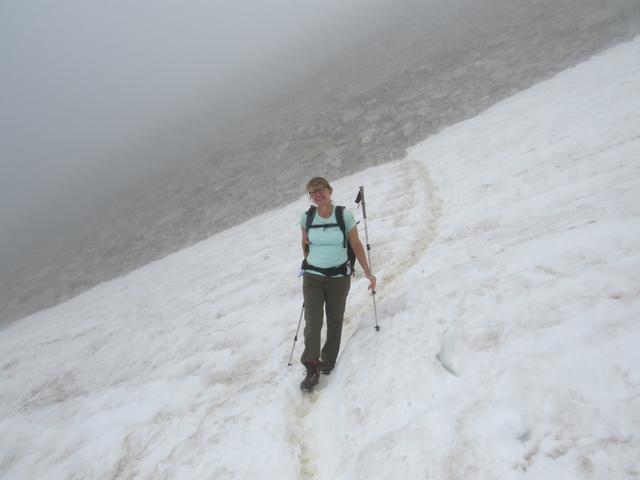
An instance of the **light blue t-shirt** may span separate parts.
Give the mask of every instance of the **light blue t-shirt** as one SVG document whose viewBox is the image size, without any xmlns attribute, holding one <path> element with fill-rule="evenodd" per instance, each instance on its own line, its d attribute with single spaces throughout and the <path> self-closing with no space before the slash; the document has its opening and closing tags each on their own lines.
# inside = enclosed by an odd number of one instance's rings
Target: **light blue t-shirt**
<svg viewBox="0 0 640 480">
<path fill-rule="evenodd" d="M 344 237 L 340 228 L 336 225 L 335 227 L 321 228 L 311 228 L 308 233 L 309 240 L 311 243 L 307 262 L 312 265 L 322 268 L 328 268 L 340 266 L 347 261 L 347 249 L 344 245 Z M 316 211 L 313 221 L 313 225 L 337 224 L 334 207 L 330 217 L 324 218 Z M 349 211 L 345 209 L 344 214 L 345 227 L 348 234 L 356 225 L 356 221 L 354 215 Z M 306 212 L 300 217 L 300 226 L 306 229 Z M 310 273 L 322 275 L 320 272 L 308 271 Z"/>
</svg>

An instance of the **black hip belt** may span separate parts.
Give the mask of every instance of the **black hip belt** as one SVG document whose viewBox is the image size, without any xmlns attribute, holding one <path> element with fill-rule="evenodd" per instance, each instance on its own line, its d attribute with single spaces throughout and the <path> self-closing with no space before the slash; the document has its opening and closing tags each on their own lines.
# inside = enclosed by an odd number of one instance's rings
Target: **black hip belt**
<svg viewBox="0 0 640 480">
<path fill-rule="evenodd" d="M 348 276 L 352 274 L 351 267 L 349 261 L 339 266 L 326 268 L 317 267 L 308 263 L 306 259 L 302 263 L 302 270 L 307 271 L 313 271 L 318 272 L 326 276 L 334 276 L 341 275 Z"/>
</svg>

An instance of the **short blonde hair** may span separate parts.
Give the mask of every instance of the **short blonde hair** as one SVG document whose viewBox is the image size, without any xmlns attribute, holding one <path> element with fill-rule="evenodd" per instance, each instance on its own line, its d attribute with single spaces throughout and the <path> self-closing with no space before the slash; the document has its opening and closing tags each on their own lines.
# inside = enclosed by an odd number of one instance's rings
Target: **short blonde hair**
<svg viewBox="0 0 640 480">
<path fill-rule="evenodd" d="M 307 192 L 317 188 L 323 187 L 327 189 L 332 192 L 333 190 L 331 186 L 327 180 L 325 178 L 321 177 L 313 177 L 307 182 L 306 186 Z"/>
</svg>

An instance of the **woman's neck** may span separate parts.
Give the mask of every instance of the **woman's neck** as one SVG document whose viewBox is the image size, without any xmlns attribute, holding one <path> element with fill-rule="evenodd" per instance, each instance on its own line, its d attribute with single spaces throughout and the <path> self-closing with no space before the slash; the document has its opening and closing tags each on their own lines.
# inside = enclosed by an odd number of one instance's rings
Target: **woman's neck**
<svg viewBox="0 0 640 480">
<path fill-rule="evenodd" d="M 318 212 L 320 216 L 326 218 L 330 217 L 333 211 L 333 206 L 330 202 L 329 204 L 318 206 Z"/>
</svg>

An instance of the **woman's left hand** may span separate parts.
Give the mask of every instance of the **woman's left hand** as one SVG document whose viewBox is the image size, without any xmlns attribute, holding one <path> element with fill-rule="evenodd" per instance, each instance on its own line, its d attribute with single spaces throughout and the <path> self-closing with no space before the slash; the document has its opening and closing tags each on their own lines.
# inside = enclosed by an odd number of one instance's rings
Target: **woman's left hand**
<svg viewBox="0 0 640 480">
<path fill-rule="evenodd" d="M 377 279 L 376 279 L 375 275 L 371 274 L 369 274 L 365 277 L 369 280 L 370 284 L 368 288 L 372 291 L 372 294 L 375 294 L 375 291 Z"/>
</svg>

